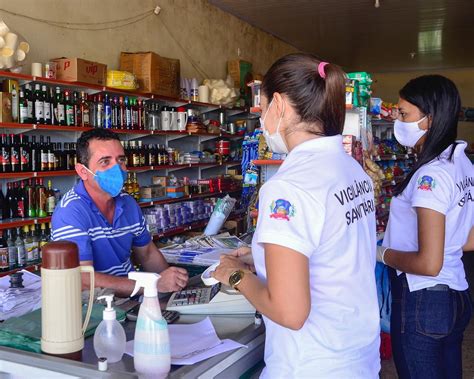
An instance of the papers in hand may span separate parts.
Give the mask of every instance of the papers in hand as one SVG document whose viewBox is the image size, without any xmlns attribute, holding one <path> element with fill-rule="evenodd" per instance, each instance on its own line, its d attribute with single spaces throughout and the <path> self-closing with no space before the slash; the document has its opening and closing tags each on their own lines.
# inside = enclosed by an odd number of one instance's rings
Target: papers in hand
<svg viewBox="0 0 474 379">
<path fill-rule="evenodd" d="M 170 339 L 171 363 L 175 365 L 191 365 L 224 352 L 247 346 L 228 339 L 220 340 L 216 333 L 214 327 L 208 317 L 203 320 L 194 324 L 176 324 L 168 325 Z M 127 342 L 126 353 L 133 356 L 133 340 Z"/>
<path fill-rule="evenodd" d="M 0 279 L 0 320 L 5 320 L 14 317 L 18 317 L 41 307 L 41 277 L 25 270 L 20 270 L 23 274 L 23 282 L 24 288 L 10 288 L 10 276 L 5 276 Z"/>
</svg>

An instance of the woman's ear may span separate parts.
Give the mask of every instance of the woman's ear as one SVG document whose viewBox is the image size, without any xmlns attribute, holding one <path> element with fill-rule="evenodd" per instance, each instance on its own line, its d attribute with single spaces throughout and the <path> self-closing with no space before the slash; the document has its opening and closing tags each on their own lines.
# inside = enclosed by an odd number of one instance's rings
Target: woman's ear
<svg viewBox="0 0 474 379">
<path fill-rule="evenodd" d="M 276 92 L 273 95 L 273 99 L 274 105 L 272 106 L 275 106 L 277 110 L 277 115 L 283 117 L 284 115 L 285 109 L 285 105 L 286 107 L 285 101 L 283 97 L 280 93 Z"/>
</svg>

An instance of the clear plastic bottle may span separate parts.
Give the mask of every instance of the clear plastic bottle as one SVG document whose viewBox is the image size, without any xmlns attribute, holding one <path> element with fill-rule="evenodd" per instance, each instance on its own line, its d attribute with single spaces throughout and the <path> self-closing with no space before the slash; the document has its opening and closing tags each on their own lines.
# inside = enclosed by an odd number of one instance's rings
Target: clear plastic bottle
<svg viewBox="0 0 474 379">
<path fill-rule="evenodd" d="M 98 358 L 102 358 L 105 357 L 110 364 L 121 360 L 126 348 L 126 337 L 125 332 L 121 324 L 116 319 L 116 312 L 112 307 L 113 295 L 105 295 L 97 298 L 100 299 L 106 299 L 107 307 L 103 312 L 103 319 L 97 328 L 94 335 L 93 344 L 95 352 Z"/>
<path fill-rule="evenodd" d="M 136 285 L 134 291 L 131 296 L 135 295 L 142 286 L 144 289 L 144 299 L 139 311 L 136 325 L 134 341 L 134 363 L 135 369 L 141 376 L 139 377 L 166 378 L 170 370 L 171 364 L 169 337 L 167 322 L 162 316 L 158 299 L 157 282 L 160 277 L 159 274 L 143 272 L 133 272 L 129 273 L 129 279 L 136 280 Z"/>
</svg>

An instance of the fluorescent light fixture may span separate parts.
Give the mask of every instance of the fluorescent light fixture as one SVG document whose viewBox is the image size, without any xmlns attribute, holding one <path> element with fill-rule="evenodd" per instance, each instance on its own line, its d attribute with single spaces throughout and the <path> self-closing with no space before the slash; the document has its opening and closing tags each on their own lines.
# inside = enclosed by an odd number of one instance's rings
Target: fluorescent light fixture
<svg viewBox="0 0 474 379">
<path fill-rule="evenodd" d="M 440 52 L 442 48 L 442 29 L 435 30 L 427 31 L 422 31 L 418 33 L 418 53 L 425 53 Z"/>
</svg>

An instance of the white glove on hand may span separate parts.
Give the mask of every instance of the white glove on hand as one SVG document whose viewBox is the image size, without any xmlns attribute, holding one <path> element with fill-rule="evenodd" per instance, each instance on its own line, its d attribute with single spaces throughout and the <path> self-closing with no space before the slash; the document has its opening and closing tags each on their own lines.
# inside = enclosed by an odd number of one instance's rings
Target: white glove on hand
<svg viewBox="0 0 474 379">
<path fill-rule="evenodd" d="M 384 260 L 384 257 L 385 253 L 388 249 L 387 247 L 381 246 L 377 246 L 377 251 L 376 258 L 377 262 L 382 262 L 380 263 L 386 264 Z"/>
</svg>

